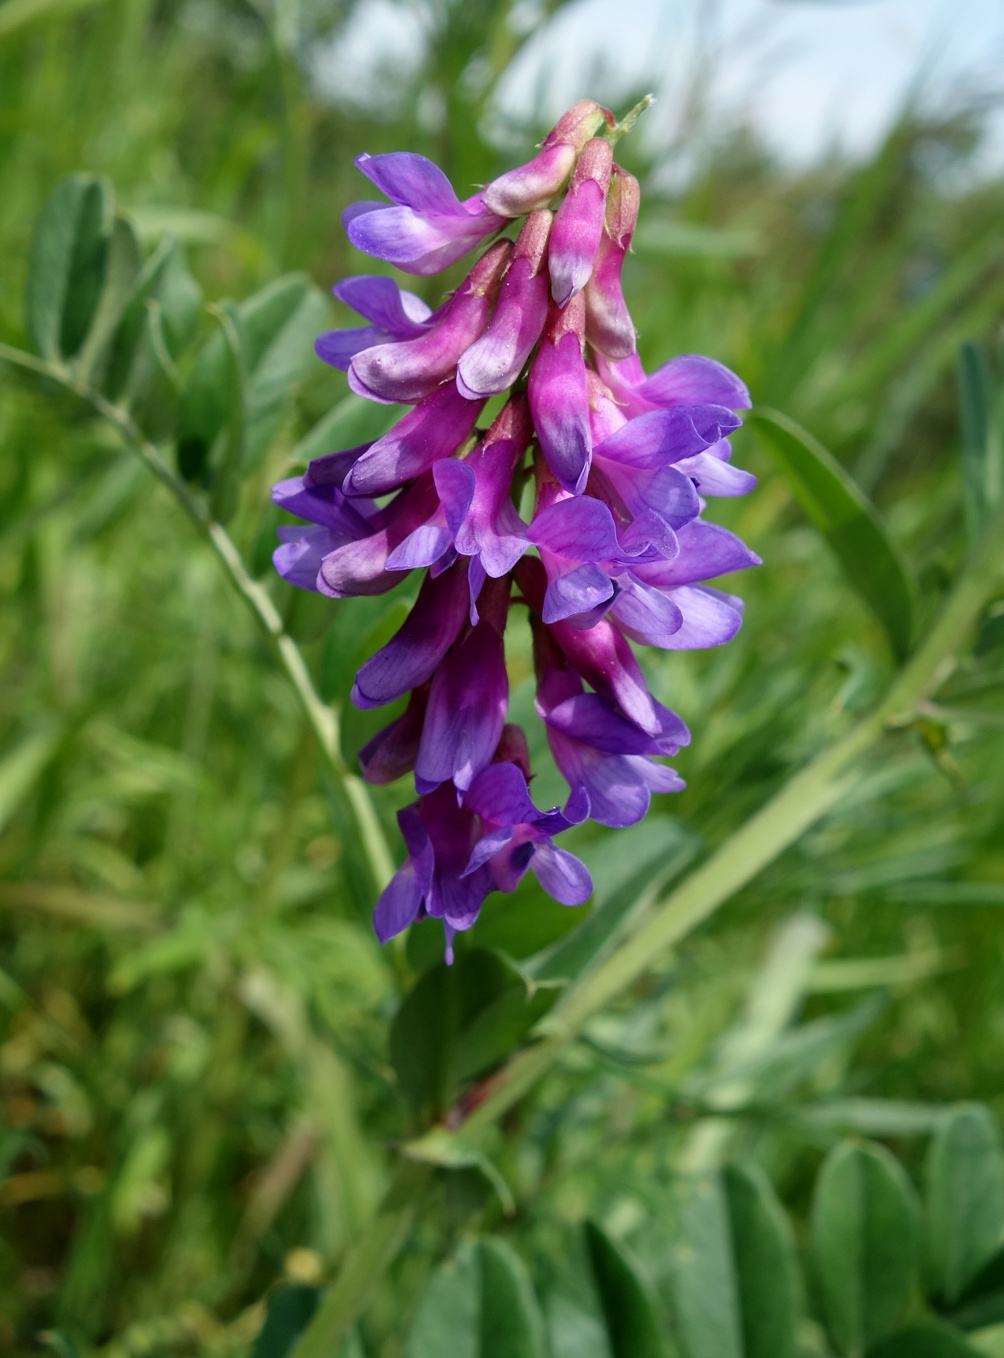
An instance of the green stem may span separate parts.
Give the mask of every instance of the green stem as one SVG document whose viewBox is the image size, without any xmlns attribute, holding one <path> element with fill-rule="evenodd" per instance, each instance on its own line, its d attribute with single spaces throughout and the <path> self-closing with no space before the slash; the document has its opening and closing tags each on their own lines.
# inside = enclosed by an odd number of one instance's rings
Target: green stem
<svg viewBox="0 0 1004 1358">
<path fill-rule="evenodd" d="M 56 382 L 80 398 L 117 429 L 122 438 L 141 458 L 152 473 L 164 484 L 205 537 L 225 569 L 230 580 L 272 642 L 338 784 L 359 834 L 375 889 L 381 890 L 394 874 L 395 865 L 381 825 L 365 783 L 347 767 L 340 748 L 338 713 L 319 697 L 299 647 L 286 632 L 281 617 L 266 590 L 249 575 L 240 552 L 222 524 L 212 519 L 202 502 L 174 472 L 124 407 L 112 404 L 92 388 L 75 383 L 71 371 L 0 342 L 0 357 L 13 365 Z"/>
<path fill-rule="evenodd" d="M 853 768 L 888 728 L 904 725 L 920 702 L 937 690 L 1004 572 L 1004 519 L 1001 515 L 957 585 L 929 635 L 893 683 L 881 705 L 841 739 L 820 754 L 668 896 L 639 919 L 632 932 L 604 963 L 572 985 L 547 1021 L 547 1037 L 512 1057 L 491 1081 L 487 1095 L 463 1122 L 458 1134 L 466 1143 L 497 1121 L 558 1061 L 591 1018 L 650 969 L 661 954 L 709 916 L 794 842 L 850 788 L 857 776 Z M 367 1271 L 378 1256 L 386 1268 L 394 1257 L 385 1243 L 394 1238 L 403 1241 L 415 1210 L 414 1201 L 390 1194 L 374 1220 L 347 1257 L 337 1280 L 290 1358 L 327 1358 L 360 1314 L 366 1298 L 353 1290 L 359 1277 L 365 1276 L 371 1289 L 375 1281 Z"/>
</svg>

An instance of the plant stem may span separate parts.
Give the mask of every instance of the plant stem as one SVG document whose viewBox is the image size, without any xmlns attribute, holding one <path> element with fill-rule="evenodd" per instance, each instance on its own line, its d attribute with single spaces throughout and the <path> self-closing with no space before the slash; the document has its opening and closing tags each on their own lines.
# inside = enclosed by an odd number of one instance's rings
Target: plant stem
<svg viewBox="0 0 1004 1358">
<path fill-rule="evenodd" d="M 793 843 L 846 793 L 858 777 L 854 767 L 889 728 L 908 724 L 917 704 L 936 691 L 1004 573 L 1004 514 L 1000 515 L 924 641 L 893 682 L 883 702 L 844 737 L 822 752 L 659 904 L 638 919 L 632 932 L 608 959 L 575 983 L 548 1017 L 544 1039 L 512 1057 L 492 1079 L 487 1095 L 463 1122 L 458 1134 L 466 1143 L 497 1121 L 555 1064 L 591 1018 L 647 971 L 662 953 L 708 917 Z M 329 1358 L 362 1311 L 366 1296 L 353 1290 L 364 1276 L 371 1290 L 374 1280 L 368 1271 L 377 1255 L 386 1268 L 394 1257 L 386 1242 L 405 1237 L 416 1205 L 394 1189 L 345 1262 L 340 1275 L 289 1358 Z"/>
<path fill-rule="evenodd" d="M 212 519 L 202 502 L 174 472 L 124 407 L 113 404 L 91 387 L 76 383 L 69 368 L 52 364 L 0 342 L 0 357 L 13 365 L 49 379 L 71 391 L 117 429 L 124 442 L 136 452 L 153 474 L 165 485 L 209 543 L 225 569 L 230 580 L 272 642 L 331 769 L 358 831 L 374 889 L 380 892 L 396 871 L 392 855 L 365 783 L 347 767 L 340 748 L 338 713 L 319 697 L 300 649 L 286 631 L 281 617 L 266 590 L 249 575 L 240 552 L 222 524 Z"/>
</svg>

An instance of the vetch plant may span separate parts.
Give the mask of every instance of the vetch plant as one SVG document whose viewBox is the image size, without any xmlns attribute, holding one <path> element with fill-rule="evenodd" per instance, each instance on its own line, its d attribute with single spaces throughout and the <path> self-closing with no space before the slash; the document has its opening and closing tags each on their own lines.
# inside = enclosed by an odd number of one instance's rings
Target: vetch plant
<svg viewBox="0 0 1004 1358">
<path fill-rule="evenodd" d="M 388 592 L 410 570 L 426 572 L 417 601 L 398 633 L 360 668 L 350 698 L 359 709 L 378 707 L 409 695 L 407 709 L 359 753 L 365 779 L 379 785 L 413 773 L 418 800 L 397 817 L 409 856 L 376 903 L 375 930 L 384 942 L 421 917 L 442 918 L 450 961 L 454 933 L 471 927 L 490 891 L 512 892 L 529 868 L 552 897 L 568 906 L 584 903 L 593 888 L 587 868 L 553 838 L 589 817 L 606 826 L 630 826 L 646 815 L 652 792 L 677 792 L 684 782 L 663 762 L 691 740 L 684 722 L 651 695 L 630 643 L 680 650 L 720 645 L 733 638 L 742 621 L 742 601 L 705 583 L 760 560 L 736 536 L 702 517 L 708 497 L 745 495 L 755 478 L 732 465 L 729 439 L 750 399 L 744 383 L 714 359 L 686 354 L 645 375 L 621 286 L 621 268 L 639 216 L 638 180 L 613 161 L 613 144 L 632 125 L 585 99 L 558 120 L 536 157 L 461 203 L 440 169 L 424 157 L 406 152 L 357 157 L 356 165 L 393 204 L 354 203 L 343 216 L 352 244 L 412 274 L 433 275 L 495 235 L 458 289 L 435 311 L 384 276 L 344 279 L 333 291 L 369 324 L 325 333 L 317 341 L 318 356 L 346 372 L 353 392 L 375 402 L 412 404 L 414 409 L 377 441 L 314 458 L 305 472 L 274 487 L 274 502 L 308 523 L 283 529 L 274 565 L 289 582 L 336 599 Z M 509 692 L 503 644 L 508 615 L 513 606 L 529 609 L 537 675 L 537 711 L 570 794 L 564 809 L 540 810 L 529 795 L 531 771 L 525 734 L 506 720 Z M 529 522 L 521 518 L 515 503 L 527 475 L 534 484 Z M 507 397 L 488 427 L 477 425 L 490 397 Z"/>
</svg>

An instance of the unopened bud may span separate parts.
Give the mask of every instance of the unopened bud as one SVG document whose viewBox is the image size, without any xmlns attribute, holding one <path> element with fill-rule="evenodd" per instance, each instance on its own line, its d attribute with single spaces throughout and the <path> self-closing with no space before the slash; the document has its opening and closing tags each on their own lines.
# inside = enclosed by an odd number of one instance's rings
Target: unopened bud
<svg viewBox="0 0 1004 1358">
<path fill-rule="evenodd" d="M 605 202 L 612 169 L 612 149 L 608 141 L 594 137 L 584 147 L 577 163 L 568 192 L 559 209 L 552 230 L 549 257 L 552 296 L 560 307 L 584 287 L 590 277 L 604 227 Z"/>
<path fill-rule="evenodd" d="M 581 100 L 566 112 L 546 137 L 538 155 L 529 162 L 499 177 L 485 188 L 483 199 L 490 212 L 509 217 L 518 217 L 537 208 L 545 207 L 564 186 L 572 170 L 579 152 L 605 121 L 612 127 L 616 121 L 610 111 L 591 100 Z"/>
<path fill-rule="evenodd" d="M 598 248 L 592 273 L 585 290 L 586 308 L 586 336 L 593 348 L 612 359 L 621 360 L 633 354 L 636 348 L 636 332 L 623 296 L 621 276 L 623 261 L 632 239 L 640 205 L 640 186 L 633 175 L 614 163 L 607 198 L 604 229 Z"/>
</svg>

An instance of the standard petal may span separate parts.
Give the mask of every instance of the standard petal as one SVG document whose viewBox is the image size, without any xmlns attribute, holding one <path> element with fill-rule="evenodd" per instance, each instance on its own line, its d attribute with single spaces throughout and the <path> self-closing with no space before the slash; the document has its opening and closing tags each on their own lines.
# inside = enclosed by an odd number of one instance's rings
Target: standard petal
<svg viewBox="0 0 1004 1358">
<path fill-rule="evenodd" d="M 610 560 L 618 555 L 620 548 L 613 517 L 608 506 L 589 494 L 559 501 L 537 513 L 526 534 L 530 541 L 570 561 L 595 562 Z"/>
<path fill-rule="evenodd" d="M 757 483 L 756 477 L 750 473 L 736 467 L 707 452 L 677 462 L 677 468 L 693 479 L 701 495 L 736 496 L 747 494 Z"/>
<path fill-rule="evenodd" d="M 504 726 L 509 693 L 502 635 L 485 619 L 440 664 L 433 679 L 416 764 L 416 775 L 429 785 L 452 780 L 458 791 L 466 791 L 474 778 L 492 759 Z"/>
<path fill-rule="evenodd" d="M 742 605 L 739 599 L 705 587 L 691 585 L 672 590 L 671 597 L 683 614 L 683 624 L 666 645 L 670 649 L 700 649 L 725 644 L 735 636 L 742 624 Z"/>
<path fill-rule="evenodd" d="M 380 344 L 388 337 L 386 332 L 374 326 L 338 329 L 323 333 L 315 340 L 315 352 L 322 361 L 341 371 L 347 371 L 352 359 L 359 353 L 370 347 Z"/>
<path fill-rule="evenodd" d="M 439 666 L 464 623 L 469 605 L 466 572 L 458 567 L 434 579 L 426 577 L 416 602 L 405 622 L 392 639 L 363 665 L 357 674 L 351 697 L 355 706 L 365 709 L 382 705 L 399 697 L 428 680 Z"/>
<path fill-rule="evenodd" d="M 435 214 L 457 215 L 464 212 L 447 176 L 435 163 L 420 154 L 408 152 L 393 152 L 374 156 L 364 153 L 355 158 L 355 166 L 396 204 Z"/>
<path fill-rule="evenodd" d="M 525 776 L 515 763 L 507 762 L 492 763 L 478 774 L 465 795 L 465 806 L 492 825 L 510 826 L 531 822 L 537 819 L 540 813 L 529 796 Z"/>
<path fill-rule="evenodd" d="M 734 534 L 718 525 L 695 519 L 680 529 L 678 536 L 680 551 L 674 560 L 640 564 L 631 568 L 646 583 L 666 588 L 708 579 L 761 564 L 761 559 Z"/>
<path fill-rule="evenodd" d="M 458 393 L 454 384 L 447 382 L 424 400 L 385 435 L 374 443 L 351 467 L 343 485 L 346 494 L 372 496 L 382 494 L 412 479 L 429 468 L 437 461 L 454 453 L 471 431 L 484 402 L 468 402 Z"/>
<path fill-rule="evenodd" d="M 394 876 L 379 898 L 374 911 L 373 923 L 379 942 L 384 943 L 402 932 L 416 918 L 423 899 L 423 894 L 418 882 L 414 864 L 409 860 Z"/>
<path fill-rule="evenodd" d="M 683 623 L 683 612 L 666 594 L 633 578 L 629 574 L 617 578 L 620 590 L 611 610 L 611 616 L 628 636 L 641 644 L 664 648 L 672 646 L 672 639 L 679 631 Z"/>
<path fill-rule="evenodd" d="M 425 302 L 415 294 L 403 290 L 389 277 L 371 275 L 361 275 L 343 279 L 332 288 L 333 295 L 370 321 L 372 326 L 399 338 L 421 333 L 432 314 Z"/>
<path fill-rule="evenodd" d="M 653 738 L 617 713 L 597 694 L 583 693 L 569 697 L 544 714 L 544 719 L 548 726 L 571 738 L 605 752 L 619 754 L 654 754 Z"/>
</svg>

